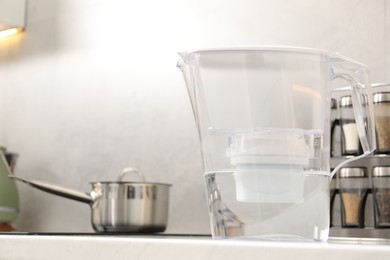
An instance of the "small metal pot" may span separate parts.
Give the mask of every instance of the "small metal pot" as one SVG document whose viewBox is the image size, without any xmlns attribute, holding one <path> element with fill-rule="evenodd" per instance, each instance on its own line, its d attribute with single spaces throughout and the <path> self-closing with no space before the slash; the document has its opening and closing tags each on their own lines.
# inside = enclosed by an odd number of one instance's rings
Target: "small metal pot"
<svg viewBox="0 0 390 260">
<path fill-rule="evenodd" d="M 92 225 L 95 231 L 100 232 L 135 232 L 144 233 L 163 232 L 166 228 L 168 219 L 169 199 L 169 192 L 170 184 L 156 183 L 145 182 L 143 177 L 143 181 L 139 182 L 132 182 L 122 181 L 122 178 L 129 173 L 141 173 L 133 168 L 127 168 L 119 177 L 117 182 L 92 182 L 92 192 L 86 193 L 66 188 L 56 185 L 41 181 L 28 181 L 15 176 L 9 176 L 15 179 L 26 183 L 31 186 L 46 192 L 78 201 L 90 204 L 92 210 L 91 219 Z"/>
</svg>

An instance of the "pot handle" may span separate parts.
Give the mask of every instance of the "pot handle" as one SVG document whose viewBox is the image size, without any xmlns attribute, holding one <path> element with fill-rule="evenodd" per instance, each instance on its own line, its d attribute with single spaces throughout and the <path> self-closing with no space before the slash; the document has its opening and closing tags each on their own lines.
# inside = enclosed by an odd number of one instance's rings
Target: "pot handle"
<svg viewBox="0 0 390 260">
<path fill-rule="evenodd" d="M 21 178 L 14 175 L 9 175 L 9 177 L 15 180 L 23 182 L 33 187 L 45 192 L 53 194 L 59 196 L 74 200 L 90 204 L 94 201 L 92 197 L 89 194 L 71 189 L 60 186 L 46 182 L 40 181 L 29 181 Z"/>
</svg>

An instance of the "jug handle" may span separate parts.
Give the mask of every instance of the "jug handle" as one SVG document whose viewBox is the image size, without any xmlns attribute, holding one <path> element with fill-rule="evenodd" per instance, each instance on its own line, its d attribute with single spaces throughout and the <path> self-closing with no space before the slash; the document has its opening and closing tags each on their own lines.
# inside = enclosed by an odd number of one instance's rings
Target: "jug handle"
<svg viewBox="0 0 390 260">
<path fill-rule="evenodd" d="M 372 137 L 371 142 L 372 140 L 371 148 L 367 137 L 365 127 L 365 123 L 363 117 L 364 113 L 361 104 L 363 104 L 362 101 L 362 95 L 359 90 L 364 88 L 355 78 L 348 74 L 344 73 L 336 74 L 333 79 L 340 78 L 345 80 L 349 82 L 351 86 L 351 95 L 355 120 L 358 133 L 361 145 L 364 153 L 360 155 L 352 157 L 344 161 L 338 165 L 333 170 L 330 175 L 330 180 L 338 170 L 347 164 L 353 161 L 358 160 L 367 156 L 373 152 L 376 148 L 375 133 L 371 133 Z M 364 96 L 367 99 L 363 101 L 368 107 L 368 112 L 369 110 L 367 121 L 368 119 L 369 128 L 371 131 L 375 131 L 374 129 L 375 124 L 372 109 L 372 104 L 370 92 Z"/>
</svg>

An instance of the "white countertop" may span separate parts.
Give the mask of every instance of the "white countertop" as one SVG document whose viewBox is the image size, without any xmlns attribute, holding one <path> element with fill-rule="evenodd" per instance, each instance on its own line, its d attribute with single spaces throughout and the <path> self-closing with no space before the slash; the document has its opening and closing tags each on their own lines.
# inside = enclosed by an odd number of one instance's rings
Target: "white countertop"
<svg viewBox="0 0 390 260">
<path fill-rule="evenodd" d="M 390 240 L 370 239 L 330 239 L 328 243 L 314 242 L 280 242 L 258 241 L 214 240 L 208 237 L 158 236 L 109 236 L 87 235 L 16 235 L 0 234 L 0 259 L 12 260 L 37 259 L 43 260 L 48 259 L 92 259 L 97 260 L 101 259 L 108 260 L 135 259 L 139 260 L 146 259 L 164 259 L 168 260 L 183 259 L 189 260 L 198 259 L 217 260 L 222 259 L 227 260 L 232 259 L 237 260 L 252 259 L 294 259 L 305 260 L 338 259 L 347 260 L 390 259 Z"/>
</svg>

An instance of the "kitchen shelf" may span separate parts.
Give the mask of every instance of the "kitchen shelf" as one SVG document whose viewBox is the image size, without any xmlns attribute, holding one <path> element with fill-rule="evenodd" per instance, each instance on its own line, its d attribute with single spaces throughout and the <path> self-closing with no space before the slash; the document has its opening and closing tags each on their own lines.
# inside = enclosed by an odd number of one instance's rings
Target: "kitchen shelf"
<svg viewBox="0 0 390 260">
<path fill-rule="evenodd" d="M 390 228 L 374 229 L 374 217 L 373 200 L 372 195 L 373 194 L 369 193 L 366 200 L 365 211 L 365 228 L 341 228 L 341 219 L 340 212 L 341 208 L 339 195 L 336 195 L 335 202 L 333 206 L 333 213 L 332 217 L 334 226 L 331 227 L 330 231 L 330 235 L 336 237 L 348 237 L 371 238 L 381 238 L 390 239 Z M 355 161 L 353 161 L 342 167 L 363 167 L 367 169 L 368 175 L 368 179 L 369 191 L 372 186 L 372 176 L 371 178 L 372 169 L 377 166 L 390 166 L 390 155 L 384 154 L 373 154 Z M 330 162 L 331 168 L 335 168 L 339 164 L 350 157 L 332 157 Z"/>
<path fill-rule="evenodd" d="M 373 167 L 378 166 L 383 166 L 387 165 L 390 166 L 390 155 L 384 154 L 372 154 L 374 155 L 369 155 L 363 158 L 351 162 L 344 166 L 342 167 L 366 167 L 370 173 Z M 347 159 L 351 158 L 349 157 L 345 157 L 339 156 L 341 157 L 331 157 L 330 164 L 331 168 L 334 168 L 339 164 Z"/>
</svg>

